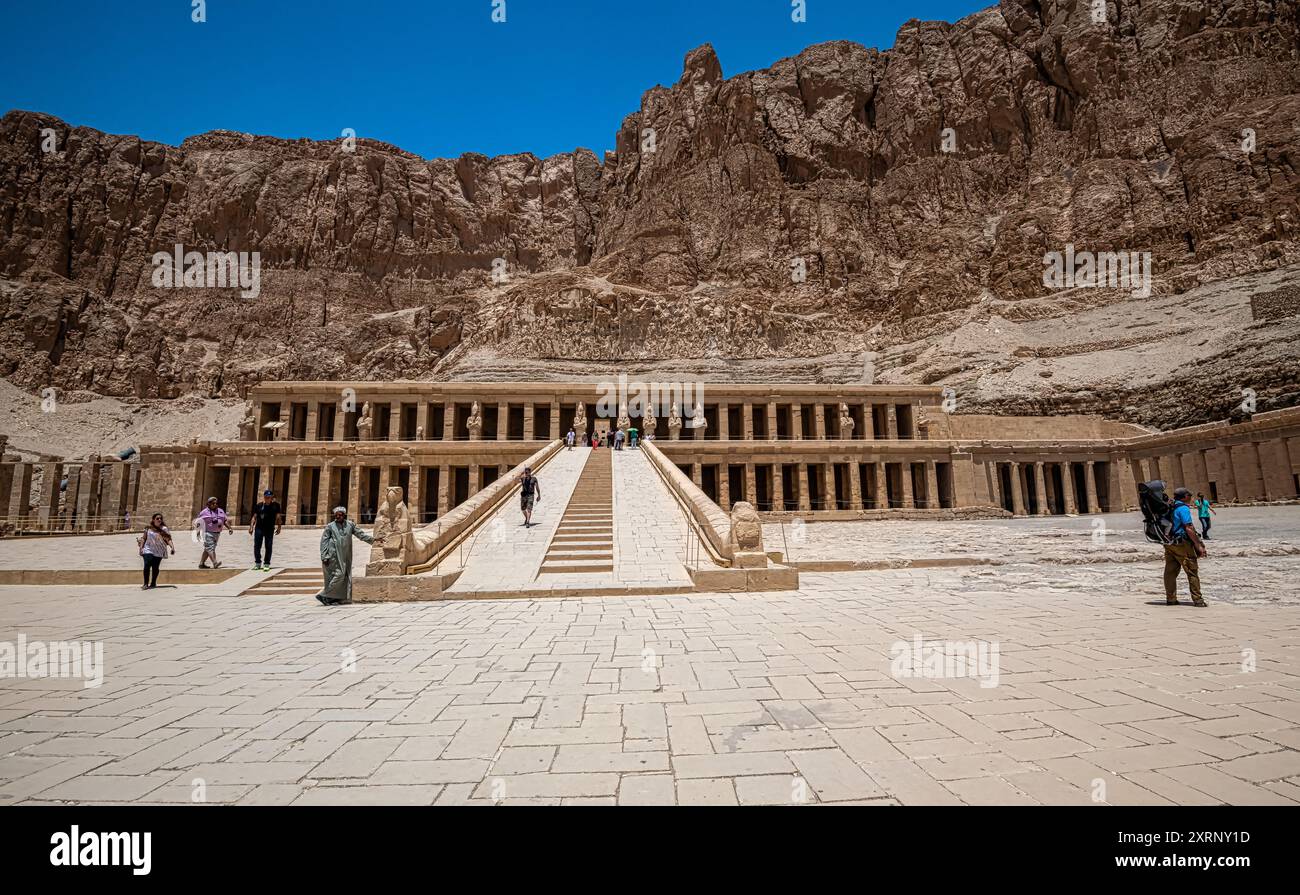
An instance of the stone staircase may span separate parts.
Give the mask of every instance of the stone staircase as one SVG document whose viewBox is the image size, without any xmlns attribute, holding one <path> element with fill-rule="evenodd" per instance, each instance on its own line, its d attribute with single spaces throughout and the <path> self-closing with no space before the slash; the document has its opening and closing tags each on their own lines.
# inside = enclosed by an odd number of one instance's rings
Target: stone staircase
<svg viewBox="0 0 1300 895">
<path fill-rule="evenodd" d="M 608 573 L 614 570 L 613 543 L 613 527 L 612 458 L 610 449 L 596 449 L 585 465 L 539 569 L 539 575 L 551 573 Z"/>
<path fill-rule="evenodd" d="M 251 587 L 241 592 L 240 596 L 262 596 L 313 597 L 323 589 L 323 569 L 318 566 L 313 568 L 286 568 L 268 576 Z"/>
</svg>

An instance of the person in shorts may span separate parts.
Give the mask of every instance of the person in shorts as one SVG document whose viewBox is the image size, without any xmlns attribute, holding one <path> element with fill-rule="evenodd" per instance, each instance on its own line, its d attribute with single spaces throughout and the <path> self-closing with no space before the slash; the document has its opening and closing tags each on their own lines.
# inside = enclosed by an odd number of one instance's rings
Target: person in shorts
<svg viewBox="0 0 1300 895">
<path fill-rule="evenodd" d="M 209 568 L 207 563 L 210 556 L 212 563 L 211 568 L 220 568 L 221 564 L 217 557 L 217 545 L 223 529 L 228 532 L 234 532 L 227 513 L 218 507 L 218 499 L 214 496 L 208 498 L 205 507 L 194 521 L 193 526 L 201 533 L 203 544 L 203 553 L 200 560 L 199 569 Z"/>
<path fill-rule="evenodd" d="M 540 501 L 541 497 L 539 481 L 532 474 L 530 467 L 526 467 L 520 479 L 521 508 L 524 518 L 524 527 L 531 527 L 531 518 L 535 502 Z"/>
</svg>

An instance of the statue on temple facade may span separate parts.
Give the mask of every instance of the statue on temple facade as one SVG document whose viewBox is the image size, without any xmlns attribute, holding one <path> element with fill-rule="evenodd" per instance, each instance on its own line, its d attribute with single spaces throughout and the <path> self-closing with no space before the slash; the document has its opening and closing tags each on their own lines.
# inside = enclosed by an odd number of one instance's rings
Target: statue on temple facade
<svg viewBox="0 0 1300 895">
<path fill-rule="evenodd" d="M 480 405 L 478 401 L 474 401 L 471 408 L 470 414 L 466 422 L 466 425 L 470 440 L 479 440 L 481 436 L 482 425 L 483 423 L 481 409 Z"/>
<path fill-rule="evenodd" d="M 697 430 L 698 434 L 695 437 L 703 438 L 708 425 L 704 410 L 702 403 L 697 402 L 691 419 L 690 428 Z"/>
<path fill-rule="evenodd" d="M 647 402 L 642 419 L 642 425 L 641 438 L 644 439 L 649 436 L 653 436 L 657 425 L 657 421 L 654 415 L 653 405 Z"/>
<path fill-rule="evenodd" d="M 674 401 L 671 405 L 668 421 L 668 427 L 671 440 L 676 440 L 679 438 L 683 422 L 679 410 L 678 404 Z"/>
<path fill-rule="evenodd" d="M 841 402 L 839 406 L 839 424 L 840 428 L 839 437 L 842 439 L 851 439 L 856 425 L 855 421 L 850 413 L 846 403 Z"/>
<path fill-rule="evenodd" d="M 358 440 L 370 440 L 372 436 L 373 421 L 371 404 L 368 401 L 363 404 L 361 414 L 357 421 Z"/>
<path fill-rule="evenodd" d="M 622 401 L 619 410 L 619 414 L 616 421 L 616 428 L 626 436 L 627 430 L 631 427 L 632 422 L 628 412 L 627 403 Z"/>
<path fill-rule="evenodd" d="M 579 442 L 584 441 L 588 425 L 585 409 L 585 403 L 577 403 L 573 419 L 572 427 Z"/>
</svg>

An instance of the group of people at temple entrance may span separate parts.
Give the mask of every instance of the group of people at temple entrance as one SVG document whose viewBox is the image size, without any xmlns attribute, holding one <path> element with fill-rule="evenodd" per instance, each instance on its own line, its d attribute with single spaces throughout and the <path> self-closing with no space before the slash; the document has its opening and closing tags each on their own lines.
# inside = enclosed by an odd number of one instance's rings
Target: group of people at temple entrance
<svg viewBox="0 0 1300 895">
<path fill-rule="evenodd" d="M 595 449 L 607 447 L 616 450 L 623 450 L 625 445 L 631 449 L 638 449 L 641 440 L 638 428 L 630 427 L 625 431 L 620 429 L 586 433 L 579 437 L 572 426 L 564 438 L 567 449 L 572 450 L 575 445 L 579 445 Z M 652 432 L 646 436 L 644 440 L 651 441 L 655 440 Z"/>
</svg>

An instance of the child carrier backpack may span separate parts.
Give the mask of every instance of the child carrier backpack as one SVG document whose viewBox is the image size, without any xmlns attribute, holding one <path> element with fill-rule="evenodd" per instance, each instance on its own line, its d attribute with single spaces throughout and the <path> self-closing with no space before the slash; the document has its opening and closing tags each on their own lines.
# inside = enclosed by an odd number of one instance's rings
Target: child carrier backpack
<svg viewBox="0 0 1300 895">
<path fill-rule="evenodd" d="M 1143 519 L 1143 525 L 1146 538 L 1150 541 L 1162 544 L 1171 544 L 1181 539 L 1179 535 L 1175 535 L 1174 512 L 1176 504 L 1165 492 L 1165 482 L 1158 480 L 1138 484 L 1139 504 Z"/>
</svg>

